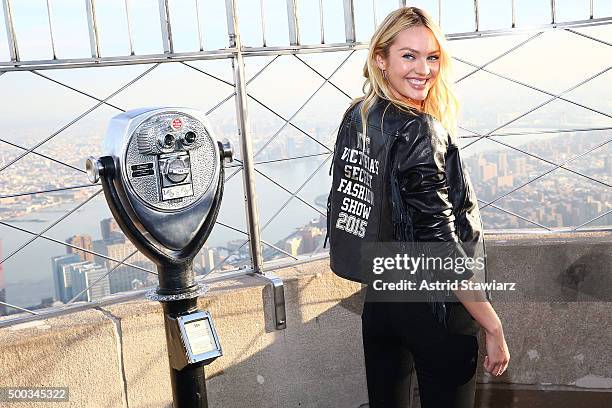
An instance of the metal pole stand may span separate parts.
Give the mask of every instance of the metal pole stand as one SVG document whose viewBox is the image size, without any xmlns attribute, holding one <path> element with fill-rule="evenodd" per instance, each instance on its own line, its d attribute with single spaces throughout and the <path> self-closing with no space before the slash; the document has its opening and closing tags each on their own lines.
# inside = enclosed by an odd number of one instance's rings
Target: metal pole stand
<svg viewBox="0 0 612 408">
<path fill-rule="evenodd" d="M 171 294 L 161 294 L 168 291 L 161 288 L 147 293 L 147 299 L 161 301 L 164 312 L 164 322 L 168 351 L 170 370 L 170 375 L 174 408 L 208 408 L 205 378 L 205 365 L 211 361 L 184 365 L 184 359 L 180 357 L 185 354 L 182 349 L 177 349 L 179 345 L 184 345 L 179 332 L 175 329 L 179 326 L 178 317 L 187 316 L 197 311 L 197 297 L 209 290 L 207 286 L 201 285 L 195 291 Z M 161 282 L 164 274 L 163 268 L 158 268 Z M 181 273 L 187 275 L 188 270 Z"/>
<path fill-rule="evenodd" d="M 221 143 L 211 136 L 210 126 L 204 115 L 197 111 L 185 108 L 155 108 L 135 110 L 116 116 L 111 122 L 105 143 L 108 155 L 98 158 L 90 157 L 85 165 L 92 184 L 100 180 L 110 209 L 121 230 L 140 252 L 157 265 L 159 284 L 158 289 L 147 293 L 147 298 L 161 302 L 163 307 L 174 408 L 208 408 L 204 367 L 223 354 L 210 313 L 197 309 L 197 298 L 208 290 L 208 286 L 196 283 L 193 262 L 211 232 L 220 208 L 224 184 L 224 172 L 223 161 L 231 161 L 232 149 L 229 142 Z"/>
</svg>

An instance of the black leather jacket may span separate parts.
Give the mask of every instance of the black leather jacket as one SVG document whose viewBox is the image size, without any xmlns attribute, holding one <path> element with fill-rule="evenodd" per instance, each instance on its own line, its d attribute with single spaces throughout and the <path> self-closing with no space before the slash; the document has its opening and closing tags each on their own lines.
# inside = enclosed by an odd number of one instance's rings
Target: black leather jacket
<svg viewBox="0 0 612 408">
<path fill-rule="evenodd" d="M 337 136 L 332 165 L 332 185 L 328 201 L 328 234 L 330 245 L 330 267 L 338 276 L 368 284 L 368 277 L 364 275 L 362 254 L 371 243 L 401 241 L 454 243 L 466 257 L 484 256 L 483 227 L 475 194 L 468 173 L 463 165 L 456 142 L 437 120 L 426 113 L 401 110 L 386 99 L 379 98 L 369 112 L 366 145 L 360 143 L 362 131 L 360 103 L 356 104 L 345 113 Z M 486 266 L 477 272 L 479 281 L 486 280 Z M 469 269 L 461 278 L 469 278 L 475 273 Z"/>
</svg>

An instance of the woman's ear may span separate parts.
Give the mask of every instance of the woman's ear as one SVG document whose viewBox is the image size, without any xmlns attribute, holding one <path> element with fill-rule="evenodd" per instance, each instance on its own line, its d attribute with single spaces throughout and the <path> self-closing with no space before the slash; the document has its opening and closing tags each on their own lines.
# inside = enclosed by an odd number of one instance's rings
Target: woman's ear
<svg viewBox="0 0 612 408">
<path fill-rule="evenodd" d="M 384 58 L 379 54 L 376 54 L 375 57 L 377 65 L 382 71 L 386 70 L 386 62 Z"/>
</svg>

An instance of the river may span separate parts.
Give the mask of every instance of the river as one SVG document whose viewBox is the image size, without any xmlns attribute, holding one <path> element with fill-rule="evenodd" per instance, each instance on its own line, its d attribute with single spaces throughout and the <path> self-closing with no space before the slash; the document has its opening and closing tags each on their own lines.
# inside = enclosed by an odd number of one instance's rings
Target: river
<svg viewBox="0 0 612 408">
<path fill-rule="evenodd" d="M 51 258 L 65 253 L 65 246 L 39 237 L 4 263 L 7 302 L 19 306 L 25 307 L 38 304 L 42 298 L 54 296 L 53 280 L 51 270 Z M 262 239 L 272 243 L 287 236 L 297 227 L 307 224 L 312 218 L 318 218 L 319 214 L 295 198 L 282 211 L 264 230 L 264 226 L 271 216 L 290 198 L 290 194 L 258 174 L 256 178 L 256 184 Z M 88 203 L 59 223 L 48 230 L 44 235 L 63 241 L 76 234 L 90 234 L 94 240 L 101 238 L 100 227 L 100 220 L 111 216 L 103 195 L 99 194 Z M 294 192 L 322 162 L 326 156 L 259 165 L 255 168 Z M 218 220 L 222 223 L 246 231 L 241 173 L 226 183 L 222 207 Z M 10 222 L 15 226 L 39 233 L 79 204 L 72 202 L 30 213 Z M 298 195 L 314 207 L 316 197 L 328 192 L 330 182 L 328 174 L 329 160 L 304 187 Z M 0 225 L 0 240 L 2 240 L 2 258 L 6 257 L 34 236 Z M 220 225 L 216 225 L 207 243 L 210 247 L 223 246 L 230 240 L 239 239 L 246 239 L 246 235 L 231 230 Z M 90 188 L 91 194 L 95 193 L 96 188 Z"/>
</svg>

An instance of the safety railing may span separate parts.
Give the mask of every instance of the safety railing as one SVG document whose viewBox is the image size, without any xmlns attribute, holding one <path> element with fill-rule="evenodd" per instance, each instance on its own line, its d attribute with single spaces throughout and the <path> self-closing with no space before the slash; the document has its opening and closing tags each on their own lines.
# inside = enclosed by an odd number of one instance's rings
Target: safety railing
<svg viewBox="0 0 612 408">
<path fill-rule="evenodd" d="M 183 100 L 203 109 L 213 120 L 216 132 L 229 137 L 238 148 L 236 163 L 226 167 L 226 197 L 211 241 L 227 241 L 204 249 L 199 265 L 207 281 L 266 271 L 274 265 L 320 258 L 326 222 L 323 201 L 330 184 L 327 174 L 338 119 L 352 98 L 360 95 L 360 72 L 369 36 L 382 17 L 405 1 L 325 1 L 287 0 L 180 2 L 167 0 L 99 2 L 83 0 L 80 11 L 62 9 L 66 4 L 47 0 L 39 4 L 2 0 L 4 25 L 0 30 L 0 85 L 5 123 L 0 162 L 0 230 L 5 249 L 0 254 L 0 267 L 8 272 L 21 257 L 21 269 L 37 269 L 30 264 L 42 241 L 65 246 L 82 261 L 105 262 L 106 269 L 93 276 L 84 289 L 65 298 L 62 305 L 50 311 L 36 311 L 26 303 L 0 298 L 0 312 L 17 311 L 34 315 L 64 312 L 87 306 L 77 302 L 85 298 L 94 304 L 122 299 L 121 295 L 99 300 L 91 298 L 90 289 L 116 276 L 116 288 L 154 285 L 155 273 L 150 263 L 114 234 L 87 244 L 87 234 L 72 220 L 91 206 L 104 207 L 100 186 L 86 184 L 80 153 L 95 153 L 92 141 L 101 141 L 102 126 L 115 114 L 137 106 Z M 458 138 L 474 181 L 488 231 L 571 231 L 609 228 L 612 223 L 610 195 L 612 164 L 608 153 L 612 125 L 609 105 L 597 101 L 598 95 L 609 95 L 611 45 L 609 39 L 612 17 L 604 2 L 591 1 L 581 15 L 562 1 L 541 2 L 542 19 L 527 27 L 521 1 L 507 1 L 505 14 L 477 0 L 457 2 L 425 1 L 409 3 L 428 8 L 444 28 L 457 25 L 457 30 L 448 34 L 455 57 L 457 87 L 465 104 Z M 577 73 L 580 77 L 553 81 L 520 71 L 522 63 L 551 48 L 591 50 L 603 58 Z M 43 112 L 49 104 L 37 104 L 36 97 L 20 102 L 20 85 L 70 96 L 70 109 L 82 112 L 61 123 Z M 70 36 L 63 26 L 61 12 L 82 17 L 81 32 L 85 34 L 87 46 L 62 46 Z M 22 218 L 37 206 L 58 206 L 64 211 L 50 223 Z M 31 108 L 30 115 L 50 123 L 45 137 L 24 125 L 26 114 L 16 111 L 21 107 Z M 487 21 L 501 13 L 508 17 L 496 27 Z M 56 229 L 70 224 L 71 243 Z M 65 142 L 85 144 L 81 149 L 61 148 Z M 452 19 L 473 22 L 464 30 Z M 570 193 L 575 194 L 585 208 L 572 204 Z M 555 220 L 542 213 L 542 205 L 549 209 Z M 86 127 L 87 122 L 96 122 L 95 133 Z M 142 39 L 153 32 L 160 41 Z M 26 25 L 28 17 L 42 24 Z M 103 70 L 128 70 L 122 75 Z M 488 103 L 501 110 L 487 112 Z M 492 104 L 490 98 L 501 99 L 501 105 Z M 39 179 L 45 171 L 57 174 Z M 519 144 L 527 136 L 535 142 Z M 27 49 L 38 41 L 38 51 Z M 546 203 L 545 190 L 554 202 Z M 481 89 L 479 83 L 496 86 Z M 481 44 L 483 52 L 472 52 Z M 244 212 L 236 204 L 245 202 Z M 573 65 L 562 72 L 576 71 Z M 557 65 L 550 72 L 565 68 Z"/>
</svg>

